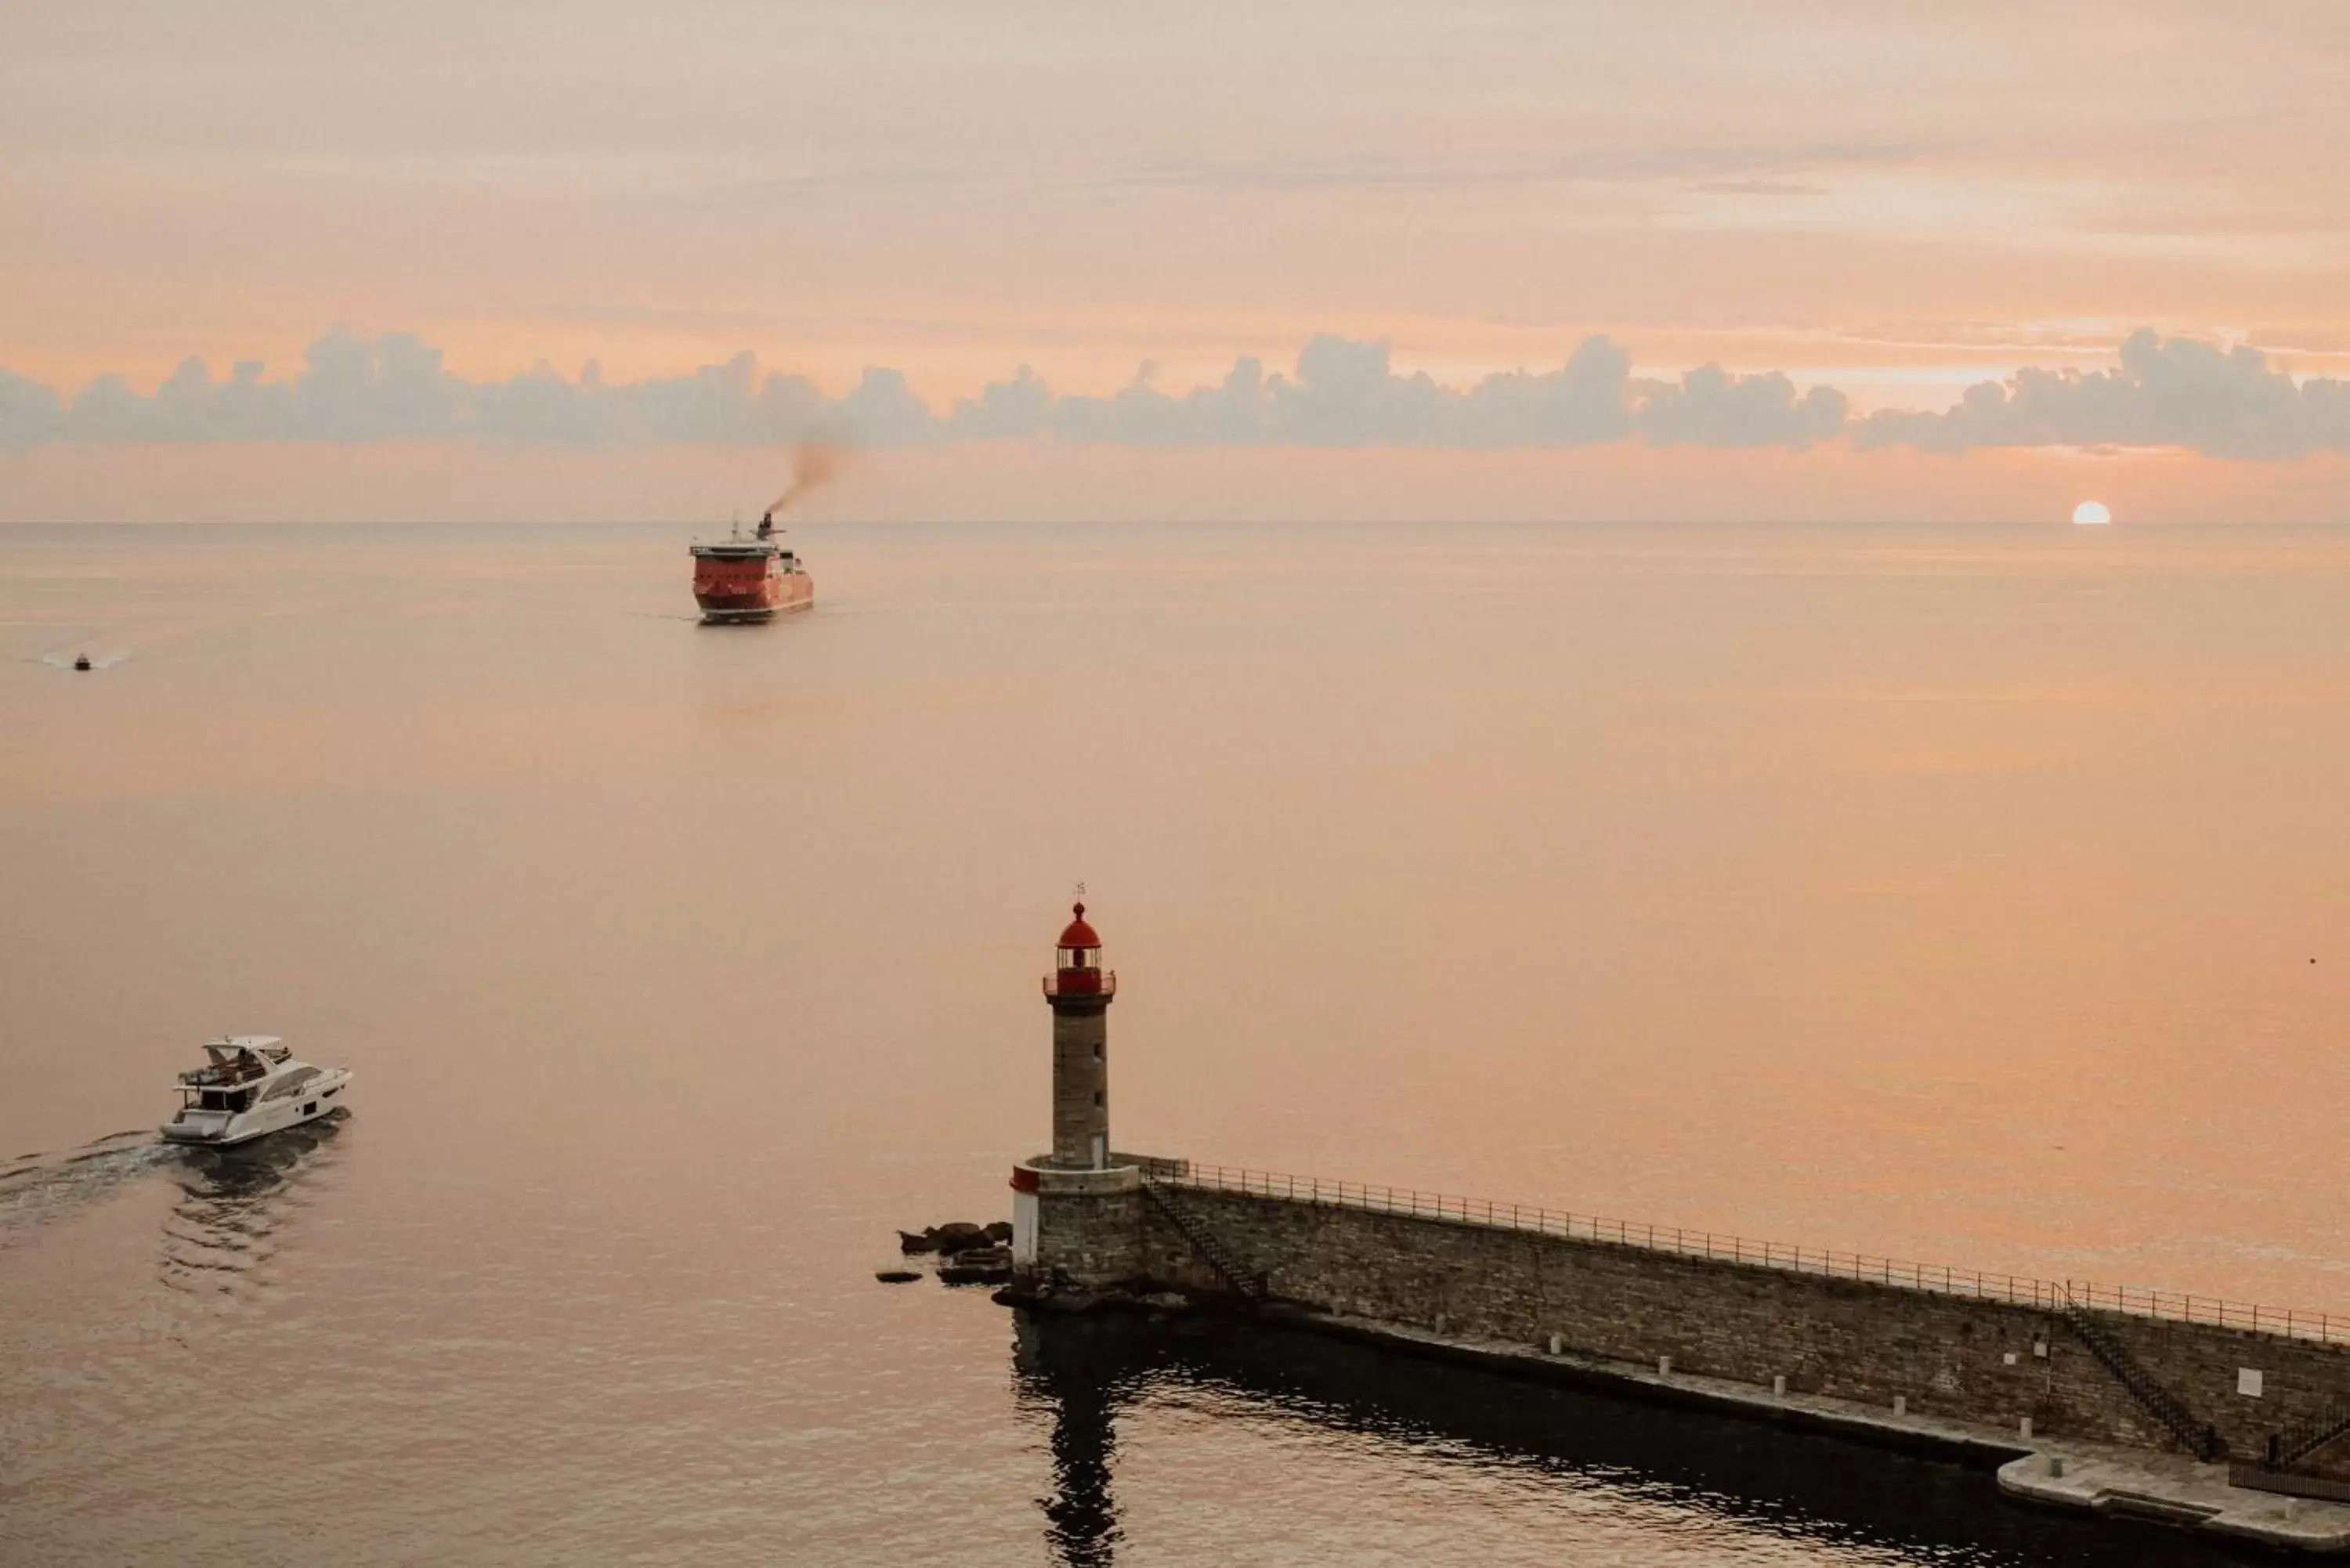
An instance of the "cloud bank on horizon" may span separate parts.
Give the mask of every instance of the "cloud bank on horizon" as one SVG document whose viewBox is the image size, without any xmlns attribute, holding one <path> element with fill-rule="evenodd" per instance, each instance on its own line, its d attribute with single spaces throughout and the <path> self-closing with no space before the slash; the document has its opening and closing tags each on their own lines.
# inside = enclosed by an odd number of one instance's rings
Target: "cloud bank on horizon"
<svg viewBox="0 0 2350 1568">
<path fill-rule="evenodd" d="M 73 396 L 0 368 L 0 453 L 55 443 L 287 442 L 467 440 L 591 449 L 781 443 L 817 436 L 879 447 L 982 439 L 1165 446 L 1410 447 L 1472 451 L 1641 441 L 1659 446 L 1800 449 L 1840 440 L 1864 450 L 1900 446 L 1952 453 L 1995 446 L 2175 447 L 2227 459 L 2272 459 L 2350 451 L 2350 380 L 2293 378 L 2257 351 L 2139 330 L 2121 343 L 2114 369 L 2087 372 L 2031 369 L 1970 388 L 1952 409 L 1853 415 L 1846 394 L 1826 385 L 1800 389 L 1783 372 L 1737 374 L 1709 365 L 1669 381 L 1635 377 L 1627 350 L 1603 335 L 1588 337 L 1555 370 L 1499 372 L 1458 388 L 1393 369 L 1388 344 L 1320 334 L 1305 343 L 1289 374 L 1242 358 L 1219 382 L 1176 393 L 1158 388 L 1149 365 L 1111 395 L 1057 394 L 1027 367 L 942 410 L 931 408 L 896 369 L 868 368 L 853 389 L 830 397 L 804 377 L 764 370 L 749 351 L 681 376 L 608 383 L 592 360 L 575 380 L 543 364 L 506 379 L 469 379 L 446 369 L 442 352 L 408 332 L 366 337 L 338 327 L 313 342 L 293 379 L 267 379 L 260 361 L 239 361 L 224 381 L 192 358 L 150 394 L 107 375 Z"/>
</svg>

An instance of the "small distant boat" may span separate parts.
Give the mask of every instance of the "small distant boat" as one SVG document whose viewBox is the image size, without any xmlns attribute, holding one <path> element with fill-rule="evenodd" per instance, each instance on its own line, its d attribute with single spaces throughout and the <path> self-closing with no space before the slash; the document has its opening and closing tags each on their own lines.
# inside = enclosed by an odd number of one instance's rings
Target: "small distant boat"
<svg viewBox="0 0 2350 1568">
<path fill-rule="evenodd" d="M 215 1146 L 234 1145 L 327 1116 L 338 1107 L 352 1074 L 348 1068 L 317 1066 L 296 1060 L 279 1037 L 239 1034 L 204 1042 L 207 1065 L 178 1075 L 182 1108 L 159 1132 L 167 1142 Z"/>
<path fill-rule="evenodd" d="M 728 541 L 710 544 L 695 543 L 689 547 L 695 563 L 694 591 L 705 624 L 767 621 L 782 611 L 808 607 L 814 600 L 813 582 L 794 551 L 783 545 L 772 508 L 760 521 L 754 535 L 746 539 L 738 523 Z"/>
</svg>

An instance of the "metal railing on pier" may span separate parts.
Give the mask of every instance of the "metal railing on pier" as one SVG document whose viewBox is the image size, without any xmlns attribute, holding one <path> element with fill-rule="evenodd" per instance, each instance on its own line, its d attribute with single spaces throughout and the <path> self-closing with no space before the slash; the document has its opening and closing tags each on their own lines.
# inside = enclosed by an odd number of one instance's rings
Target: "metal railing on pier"
<svg viewBox="0 0 2350 1568">
<path fill-rule="evenodd" d="M 1515 1230 L 1678 1255 L 2043 1309 L 2060 1314 L 2067 1304 L 2156 1320 L 2199 1324 L 2326 1344 L 2350 1345 L 2350 1316 L 2278 1309 L 2203 1296 L 2071 1280 L 2057 1282 L 1820 1249 L 1491 1200 L 1181 1161 L 1155 1160 L 1158 1179 L 1186 1187 L 1278 1198 L 1306 1203 Z"/>
</svg>

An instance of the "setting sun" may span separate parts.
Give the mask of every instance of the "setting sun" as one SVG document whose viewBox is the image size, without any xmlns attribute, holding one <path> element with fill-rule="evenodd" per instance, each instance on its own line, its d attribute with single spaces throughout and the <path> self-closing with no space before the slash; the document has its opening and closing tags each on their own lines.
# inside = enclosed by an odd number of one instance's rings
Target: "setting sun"
<svg viewBox="0 0 2350 1568">
<path fill-rule="evenodd" d="M 2072 522 L 2078 525 L 2104 525 L 2111 523 L 2112 517 L 2109 510 L 2103 503 L 2093 501 L 2084 501 L 2076 505 L 2072 514 Z"/>
</svg>

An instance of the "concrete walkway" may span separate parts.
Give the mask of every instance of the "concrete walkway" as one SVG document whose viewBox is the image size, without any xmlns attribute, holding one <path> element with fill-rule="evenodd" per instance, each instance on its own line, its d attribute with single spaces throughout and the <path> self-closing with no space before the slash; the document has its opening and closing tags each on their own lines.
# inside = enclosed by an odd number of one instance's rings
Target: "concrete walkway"
<svg viewBox="0 0 2350 1568">
<path fill-rule="evenodd" d="M 2313 1553 L 2350 1553 L 2350 1505 L 2273 1495 L 2230 1486 L 2225 1464 L 2205 1464 L 2183 1455 L 2043 1436 L 2025 1438 L 2017 1431 L 1803 1394 L 1774 1395 L 1767 1387 L 1631 1364 L 1599 1361 L 1505 1342 L 1464 1338 L 1390 1323 L 1275 1307 L 1266 1317 L 1309 1331 L 1485 1366 L 1506 1374 L 1565 1381 L 1836 1434 L 1870 1443 L 1996 1463 L 2002 1491 L 2031 1501 L 2152 1521 Z"/>
</svg>

